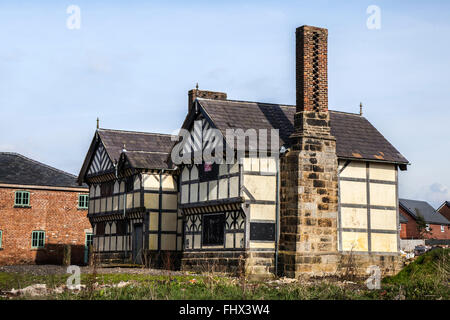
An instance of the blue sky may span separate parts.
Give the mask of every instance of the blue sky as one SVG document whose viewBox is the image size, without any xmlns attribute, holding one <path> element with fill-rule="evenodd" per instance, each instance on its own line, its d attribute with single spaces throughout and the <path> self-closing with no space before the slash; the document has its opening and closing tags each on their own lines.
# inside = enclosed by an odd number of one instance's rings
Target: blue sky
<svg viewBox="0 0 450 320">
<path fill-rule="evenodd" d="M 306 24 L 329 28 L 329 109 L 358 113 L 360 100 L 364 105 L 364 114 L 412 164 L 407 171 L 400 173 L 400 197 L 428 200 L 434 207 L 450 198 L 450 130 L 448 125 L 450 97 L 448 53 L 450 49 L 450 2 L 446 1 L 216 1 L 19 1 L 2 0 L 0 6 L 0 150 L 17 152 L 74 174 L 78 173 L 95 130 L 96 117 L 100 118 L 101 127 L 129 130 L 172 133 L 181 125 L 187 110 L 187 92 L 198 82 L 201 89 L 227 92 L 229 98 L 291 104 L 295 104 L 295 27 Z M 67 7 L 73 4 L 81 8 L 81 29 L 71 31 L 66 27 Z M 378 5 L 381 10 L 381 30 L 369 30 L 366 26 L 368 5 Z"/>
</svg>

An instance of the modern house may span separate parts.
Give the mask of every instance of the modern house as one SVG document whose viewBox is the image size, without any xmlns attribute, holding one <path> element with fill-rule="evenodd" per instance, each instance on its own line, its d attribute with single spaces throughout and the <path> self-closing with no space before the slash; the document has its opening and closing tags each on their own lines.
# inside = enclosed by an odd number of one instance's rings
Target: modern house
<svg viewBox="0 0 450 320">
<path fill-rule="evenodd" d="M 86 216 L 89 202 L 87 186 L 78 186 L 75 176 L 15 153 L 0 152 L 0 265 L 27 264 L 58 264 L 62 263 L 64 245 L 71 245 L 72 264 L 83 264 L 87 262 L 87 249 L 92 240 L 92 228 Z"/>
<path fill-rule="evenodd" d="M 93 223 L 95 251 L 107 261 L 114 259 L 138 262 L 156 260 L 164 253 L 181 259 L 181 270 L 201 270 L 207 268 L 230 272 L 244 271 L 251 276 L 269 276 L 275 273 L 295 278 L 302 274 L 332 274 L 342 271 L 350 258 L 356 264 L 358 273 L 365 274 L 367 266 L 378 265 L 383 273 L 395 273 L 400 267 L 399 242 L 398 171 L 407 169 L 408 161 L 363 115 L 329 110 L 327 74 L 327 29 L 305 26 L 296 29 L 296 105 L 285 105 L 227 99 L 227 93 L 193 89 L 188 92 L 188 111 L 179 136 L 111 130 L 98 128 L 77 180 L 90 186 L 89 220 Z"/>
<path fill-rule="evenodd" d="M 449 201 L 445 201 L 436 211 L 443 215 L 447 220 L 450 220 L 450 203 Z"/>
<path fill-rule="evenodd" d="M 450 221 L 444 216 L 434 209 L 431 205 L 424 201 L 403 199 L 399 199 L 400 215 L 407 220 L 407 223 L 402 224 L 400 235 L 401 239 L 430 239 L 443 240 L 450 239 Z M 422 234 L 419 233 L 417 220 L 422 217 L 426 225 L 425 232 Z"/>
</svg>

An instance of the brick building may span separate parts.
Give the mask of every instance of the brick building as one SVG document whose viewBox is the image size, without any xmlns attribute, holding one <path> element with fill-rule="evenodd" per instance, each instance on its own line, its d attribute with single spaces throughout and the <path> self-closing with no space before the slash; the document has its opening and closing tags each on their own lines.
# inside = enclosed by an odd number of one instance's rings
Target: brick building
<svg viewBox="0 0 450 320">
<path fill-rule="evenodd" d="M 401 217 L 406 220 L 406 223 L 401 223 L 401 228 L 400 235 L 401 239 L 418 239 L 423 238 L 428 239 L 445 240 L 450 239 L 450 221 L 437 211 L 433 209 L 431 205 L 424 201 L 411 200 L 405 199 L 399 199 L 399 210 Z M 430 233 L 425 233 L 422 238 L 419 233 L 417 227 L 417 220 L 419 216 L 422 216 Z"/>
<path fill-rule="evenodd" d="M 227 93 L 193 89 L 188 92 L 188 106 L 179 141 L 168 135 L 102 129 L 98 128 L 79 175 L 79 183 L 88 183 L 94 205 L 89 207 L 89 217 L 94 227 L 94 246 L 97 253 L 107 259 L 114 257 L 129 261 L 142 261 L 142 256 L 153 257 L 159 252 L 171 251 L 181 255 L 181 268 L 185 270 L 199 270 L 212 266 L 222 271 L 233 272 L 243 265 L 246 274 L 254 276 L 283 275 L 295 278 L 304 273 L 331 274 L 343 271 L 351 258 L 357 265 L 357 273 L 364 274 L 369 265 L 378 265 L 383 273 L 395 273 L 401 265 L 399 255 L 398 172 L 406 169 L 409 162 L 360 112 L 356 114 L 328 110 L 327 58 L 328 30 L 304 25 L 296 30 L 296 105 L 285 105 L 227 99 Z M 228 140 L 228 131 L 239 134 L 239 129 L 245 145 L 235 149 L 235 140 Z M 183 158 L 180 163 L 173 158 Z"/>
<path fill-rule="evenodd" d="M 440 214 L 442 214 L 446 219 L 450 221 L 450 203 L 449 201 L 445 201 L 437 210 Z"/>
<path fill-rule="evenodd" d="M 72 252 L 72 264 L 83 264 L 85 260 L 86 243 L 92 240 L 91 226 L 86 216 L 88 204 L 87 187 L 76 184 L 76 177 L 72 175 L 23 156 L 19 154 L 1 152 L 0 157 L 0 265 L 27 264 L 61 264 L 64 245 L 70 244 Z"/>
</svg>

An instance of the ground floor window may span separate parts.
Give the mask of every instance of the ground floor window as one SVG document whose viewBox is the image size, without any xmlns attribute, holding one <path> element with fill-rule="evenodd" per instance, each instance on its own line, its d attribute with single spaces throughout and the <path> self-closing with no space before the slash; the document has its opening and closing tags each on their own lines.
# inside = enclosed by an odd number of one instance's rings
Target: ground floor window
<svg viewBox="0 0 450 320">
<path fill-rule="evenodd" d="M 88 246 L 93 245 L 93 234 L 91 233 L 86 233 L 86 238 L 85 242 L 87 247 L 90 247 Z"/>
<path fill-rule="evenodd" d="M 223 245 L 224 243 L 225 214 L 221 213 L 222 214 L 205 214 L 203 217 L 203 222 L 202 231 L 203 229 L 202 241 L 203 245 Z"/>
<path fill-rule="evenodd" d="M 43 248 L 45 244 L 45 232 L 43 231 L 33 231 L 32 234 L 32 248 L 36 249 L 39 248 Z"/>
</svg>

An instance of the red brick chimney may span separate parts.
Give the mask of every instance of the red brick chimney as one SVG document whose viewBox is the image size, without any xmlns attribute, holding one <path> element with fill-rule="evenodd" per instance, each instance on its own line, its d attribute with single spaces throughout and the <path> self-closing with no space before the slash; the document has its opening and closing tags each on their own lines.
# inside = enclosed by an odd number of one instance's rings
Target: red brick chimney
<svg viewBox="0 0 450 320">
<path fill-rule="evenodd" d="M 193 106 L 193 102 L 194 102 L 196 98 L 204 98 L 209 99 L 226 100 L 227 98 L 227 94 L 222 92 L 216 92 L 203 90 L 199 90 L 198 88 L 198 84 L 197 84 L 195 89 L 190 90 L 188 93 L 188 112 L 191 112 L 190 111 Z"/>
<path fill-rule="evenodd" d="M 326 29 L 308 26 L 303 26 L 296 29 L 296 100 L 297 112 L 304 111 L 320 111 L 324 112 L 328 111 L 328 94 L 327 71 L 327 46 L 328 30 Z"/>
</svg>

